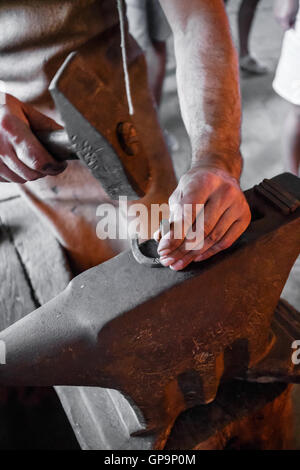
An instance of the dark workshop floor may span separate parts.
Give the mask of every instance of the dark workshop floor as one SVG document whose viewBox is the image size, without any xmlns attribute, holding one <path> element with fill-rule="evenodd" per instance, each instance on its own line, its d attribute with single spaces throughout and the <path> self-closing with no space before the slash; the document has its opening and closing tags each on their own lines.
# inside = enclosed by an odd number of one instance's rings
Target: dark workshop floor
<svg viewBox="0 0 300 470">
<path fill-rule="evenodd" d="M 79 446 L 58 398 L 53 388 L 8 388 L 6 389 L 0 389 L 0 450 L 78 450 Z"/>
</svg>

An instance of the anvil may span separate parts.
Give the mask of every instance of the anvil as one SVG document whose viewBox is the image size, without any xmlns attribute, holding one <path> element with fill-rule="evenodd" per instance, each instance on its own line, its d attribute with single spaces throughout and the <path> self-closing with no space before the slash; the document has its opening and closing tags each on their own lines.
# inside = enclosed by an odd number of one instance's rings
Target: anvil
<svg viewBox="0 0 300 470">
<path fill-rule="evenodd" d="M 274 328 L 273 315 L 281 293 L 300 248 L 300 179 L 290 174 L 284 174 L 263 182 L 245 193 L 252 212 L 252 221 L 248 229 L 231 248 L 204 262 L 192 264 L 180 273 L 164 268 L 153 269 L 146 263 L 138 263 L 130 250 L 76 277 L 60 295 L 2 332 L 0 338 L 6 345 L 6 365 L 0 366 L 0 386 L 33 386 L 72 385 L 95 386 L 118 390 L 127 398 L 143 424 L 142 436 L 152 432 L 156 441 L 155 448 L 162 448 L 174 421 L 180 412 L 196 404 L 210 403 L 214 398 L 220 383 L 235 377 L 246 380 L 275 380 L 289 382 L 300 382 L 300 367 L 292 363 L 292 342 L 300 337 L 300 323 L 297 317 L 289 318 L 285 311 L 279 312 Z M 156 241 L 150 240 L 138 247 L 143 256 L 151 260 L 156 257 Z"/>
</svg>

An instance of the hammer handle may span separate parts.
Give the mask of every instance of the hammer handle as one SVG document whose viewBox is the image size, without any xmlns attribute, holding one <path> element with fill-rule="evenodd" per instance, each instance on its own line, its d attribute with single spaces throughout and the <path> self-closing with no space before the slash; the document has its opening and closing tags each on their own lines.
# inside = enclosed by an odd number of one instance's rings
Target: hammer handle
<svg viewBox="0 0 300 470">
<path fill-rule="evenodd" d="M 77 160 L 78 158 L 75 153 L 73 149 L 68 136 L 65 130 L 49 131 L 35 131 L 35 135 L 46 149 L 55 159 L 59 161 L 72 160 Z"/>
</svg>

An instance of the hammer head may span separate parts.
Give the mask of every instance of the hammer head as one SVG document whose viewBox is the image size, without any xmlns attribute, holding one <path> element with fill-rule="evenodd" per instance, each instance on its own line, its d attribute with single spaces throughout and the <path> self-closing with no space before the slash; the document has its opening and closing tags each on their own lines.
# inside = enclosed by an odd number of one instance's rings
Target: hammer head
<svg viewBox="0 0 300 470">
<path fill-rule="evenodd" d="M 148 86 L 146 64 L 143 54 L 135 42 L 129 36 L 127 49 L 129 78 L 131 85 L 134 109 L 134 116 L 129 115 L 120 44 L 119 28 L 113 29 L 91 41 L 80 49 L 70 54 L 57 72 L 49 87 L 50 92 L 64 122 L 67 133 L 74 152 L 88 166 L 95 178 L 99 180 L 109 196 L 114 200 L 120 195 L 125 195 L 132 200 L 141 197 L 154 188 L 162 176 L 157 174 L 167 175 L 171 182 L 170 188 L 176 183 L 171 161 L 157 118 L 154 102 Z"/>
</svg>

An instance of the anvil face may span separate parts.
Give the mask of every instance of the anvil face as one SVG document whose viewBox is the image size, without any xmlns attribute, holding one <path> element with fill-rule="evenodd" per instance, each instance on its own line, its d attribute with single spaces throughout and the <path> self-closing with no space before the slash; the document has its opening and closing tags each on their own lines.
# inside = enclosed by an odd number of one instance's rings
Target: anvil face
<svg viewBox="0 0 300 470">
<path fill-rule="evenodd" d="M 137 263 L 130 251 L 83 273 L 72 281 L 65 291 L 53 300 L 1 333 L 0 338 L 7 345 L 7 365 L 0 368 L 0 385 L 76 385 L 97 386 L 119 390 L 130 402 L 144 423 L 145 432 L 154 432 L 160 443 L 164 442 L 172 424 L 181 411 L 198 403 L 208 403 L 214 399 L 221 381 L 238 376 L 244 376 L 267 357 L 276 342 L 270 327 L 274 311 L 291 268 L 299 252 L 300 228 L 300 209 L 295 202 L 300 196 L 299 179 L 286 173 L 257 188 L 246 192 L 253 216 L 252 224 L 232 248 L 202 263 L 195 263 L 180 273 L 166 269 L 153 269 Z M 282 379 L 298 381 L 300 371 L 295 367 Z M 266 195 L 268 184 L 280 186 L 279 196 Z M 155 241 L 149 240 L 142 247 L 144 253 L 153 252 Z"/>
</svg>

